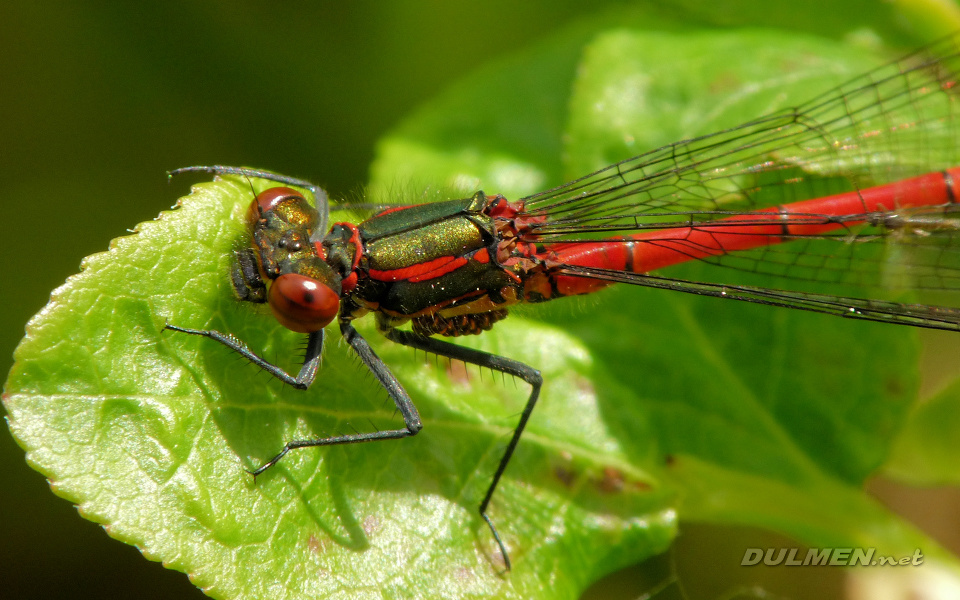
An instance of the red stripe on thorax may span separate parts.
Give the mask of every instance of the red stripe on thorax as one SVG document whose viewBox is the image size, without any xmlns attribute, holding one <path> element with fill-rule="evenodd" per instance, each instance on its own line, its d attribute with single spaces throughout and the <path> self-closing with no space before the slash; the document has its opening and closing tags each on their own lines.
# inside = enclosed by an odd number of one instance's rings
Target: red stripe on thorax
<svg viewBox="0 0 960 600">
<path fill-rule="evenodd" d="M 384 281 L 400 281 L 419 282 L 435 278 L 451 272 L 464 265 L 468 262 L 468 258 L 446 256 L 400 269 L 386 270 L 379 270 L 373 269 L 369 270 L 369 276 L 373 279 Z"/>
<path fill-rule="evenodd" d="M 396 212 L 406 210 L 420 206 L 423 206 L 423 204 L 417 204 L 415 205 L 411 205 L 388 208 L 376 213 L 376 217 L 382 216 Z"/>
</svg>

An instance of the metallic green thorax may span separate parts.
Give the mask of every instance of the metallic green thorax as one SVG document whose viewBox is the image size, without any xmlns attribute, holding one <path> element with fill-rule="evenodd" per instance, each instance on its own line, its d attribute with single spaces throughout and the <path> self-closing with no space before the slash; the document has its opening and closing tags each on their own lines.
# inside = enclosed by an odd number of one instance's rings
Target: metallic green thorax
<svg viewBox="0 0 960 600">
<path fill-rule="evenodd" d="M 355 270 L 358 276 L 356 288 L 345 295 L 341 309 L 341 318 L 354 318 L 371 311 L 380 312 L 392 326 L 408 320 L 434 315 L 444 318 L 493 312 L 517 301 L 520 284 L 494 261 L 498 239 L 494 218 L 484 212 L 488 199 L 480 192 L 469 198 L 387 211 L 356 226 L 362 246 L 362 256 Z M 328 256 L 338 254 L 337 246 L 346 236 L 332 232 L 324 242 Z M 498 319 L 506 313 L 499 310 Z"/>
</svg>

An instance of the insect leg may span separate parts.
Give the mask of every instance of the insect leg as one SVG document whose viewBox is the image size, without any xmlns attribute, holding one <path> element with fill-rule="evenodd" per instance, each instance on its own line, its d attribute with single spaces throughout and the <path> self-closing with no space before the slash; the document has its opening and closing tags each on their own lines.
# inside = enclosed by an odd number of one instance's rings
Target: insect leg
<svg viewBox="0 0 960 600">
<path fill-rule="evenodd" d="M 518 444 L 522 434 L 537 402 L 542 384 L 542 376 L 538 370 L 518 361 L 412 333 L 395 329 L 386 329 L 383 333 L 390 340 L 410 347 L 519 377 L 529 384 L 532 389 L 517 425 L 500 461 L 485 495 L 479 507 L 479 513 L 490 529 L 503 555 L 505 566 L 509 571 L 511 564 L 506 548 L 494 524 L 487 514 L 487 510 L 495 490 Z"/>
<path fill-rule="evenodd" d="M 353 348 L 361 360 L 374 375 L 394 401 L 404 420 L 404 428 L 346 435 L 315 439 L 295 440 L 288 442 L 280 452 L 264 464 L 250 473 L 256 477 L 274 465 L 290 451 L 301 448 L 358 443 L 391 439 L 399 439 L 415 435 L 423 428 L 419 413 L 409 396 L 400 383 L 389 369 L 375 353 L 364 338 L 346 321 L 341 321 L 340 325 L 344 340 Z"/>
<path fill-rule="evenodd" d="M 205 337 L 214 340 L 236 352 L 249 361 L 285 383 L 295 388 L 303 390 L 308 389 L 315 379 L 319 367 L 324 340 L 324 333 L 322 329 L 309 335 L 303 364 L 297 376 L 293 377 L 279 367 L 257 355 L 243 342 L 232 335 L 213 330 L 203 330 L 184 328 L 172 325 L 166 324 L 163 329 Z"/>
</svg>

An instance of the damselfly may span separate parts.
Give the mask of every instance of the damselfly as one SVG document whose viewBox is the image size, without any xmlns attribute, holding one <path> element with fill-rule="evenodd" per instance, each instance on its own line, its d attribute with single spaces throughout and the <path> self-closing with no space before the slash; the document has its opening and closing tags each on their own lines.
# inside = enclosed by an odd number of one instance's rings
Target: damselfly
<svg viewBox="0 0 960 600">
<path fill-rule="evenodd" d="M 282 326 L 309 335 L 303 367 L 295 377 L 264 359 L 230 334 L 168 325 L 168 329 L 213 338 L 291 386 L 306 390 L 317 376 L 326 325 L 337 319 L 343 337 L 390 395 L 405 423 L 402 428 L 293 441 L 252 473 L 261 474 L 293 449 L 409 437 L 422 430 L 420 414 L 402 385 L 352 325 L 352 320 L 374 312 L 379 331 L 393 342 L 519 377 L 533 388 L 479 508 L 510 568 L 506 546 L 486 512 L 537 402 L 543 379 L 535 367 L 434 338 L 483 333 L 505 318 L 510 306 L 593 292 L 616 282 L 884 322 L 945 330 L 960 330 L 960 311 L 955 307 L 900 303 L 874 297 L 870 290 L 893 285 L 911 289 L 957 290 L 960 286 L 960 141 L 957 81 L 960 61 L 960 36 L 954 36 L 850 81 L 799 106 L 720 132 L 676 143 L 611 166 L 559 187 L 514 201 L 480 192 L 463 199 L 388 209 L 358 224 L 336 223 L 328 228 L 329 208 L 325 192 L 309 182 L 253 169 L 217 166 L 178 169 L 257 177 L 310 190 L 317 208 L 291 187 L 273 187 L 257 195 L 249 215 L 252 244 L 237 254 L 231 282 L 241 300 L 268 304 Z M 715 265 L 717 281 L 687 281 L 649 273 L 691 259 Z M 781 276 L 781 289 L 721 283 L 735 269 Z M 863 296 L 836 296 L 837 285 L 862 286 Z"/>
</svg>

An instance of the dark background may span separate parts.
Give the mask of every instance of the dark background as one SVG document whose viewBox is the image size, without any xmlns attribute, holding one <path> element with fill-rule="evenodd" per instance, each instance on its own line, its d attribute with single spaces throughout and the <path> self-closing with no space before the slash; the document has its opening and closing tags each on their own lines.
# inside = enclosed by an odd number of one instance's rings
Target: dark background
<svg viewBox="0 0 960 600">
<path fill-rule="evenodd" d="M 335 196 L 356 191 L 365 182 L 376 139 L 419 104 L 477 66 L 524 47 L 581 16 L 616 2 L 569 0 L 488 0 L 484 2 L 363 1 L 306 4 L 236 1 L 129 3 L 101 2 L 0 3 L 0 197 L 4 211 L 4 251 L 0 266 L 0 373 L 6 373 L 26 321 L 46 303 L 50 292 L 78 269 L 83 256 L 106 250 L 109 241 L 167 208 L 188 190 L 190 180 L 167 183 L 165 170 L 181 166 L 213 163 L 252 165 L 310 179 L 324 186 Z M 0 588 L 7 598 L 73 597 L 202 598 L 185 576 L 143 559 L 136 549 L 110 539 L 99 526 L 79 518 L 73 505 L 53 495 L 43 477 L 26 466 L 22 452 L 5 432 L 0 434 Z M 742 551 L 724 559 L 703 550 L 711 540 L 743 539 L 738 548 L 776 544 L 765 534 L 687 527 L 676 552 L 701 576 L 706 565 L 737 564 Z M 675 570 L 676 556 L 654 563 L 652 572 L 624 574 L 638 595 Z M 823 589 L 838 591 L 840 571 L 832 570 Z"/>
</svg>

